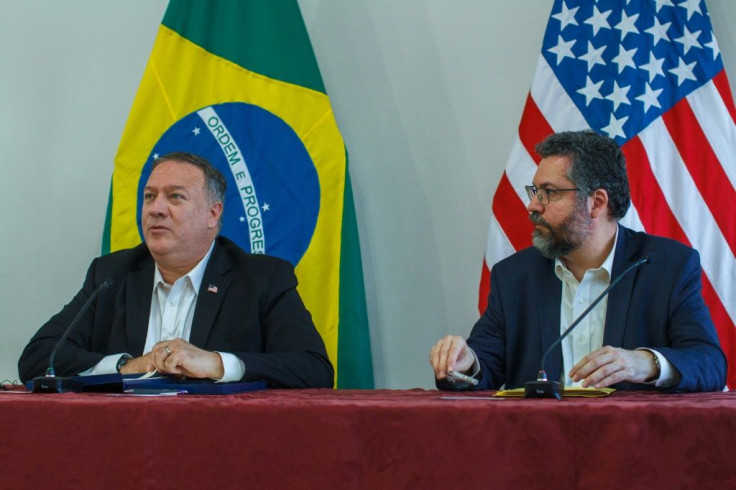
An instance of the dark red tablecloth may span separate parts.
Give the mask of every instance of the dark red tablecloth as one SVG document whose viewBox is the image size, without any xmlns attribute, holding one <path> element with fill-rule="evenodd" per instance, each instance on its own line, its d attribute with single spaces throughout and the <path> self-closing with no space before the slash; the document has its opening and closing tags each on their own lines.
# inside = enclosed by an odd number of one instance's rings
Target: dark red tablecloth
<svg viewBox="0 0 736 490">
<path fill-rule="evenodd" d="M 0 438 L 0 460 L 5 465 L 0 487 L 7 488 L 366 488 L 383 490 L 397 488 L 649 488 L 736 488 L 736 395 L 729 393 L 674 395 L 616 393 L 608 398 L 551 400 L 491 399 L 489 392 L 459 395 L 427 390 L 272 390 L 238 395 L 145 397 L 128 395 L 0 393 L 0 416 L 4 426 Z"/>
</svg>

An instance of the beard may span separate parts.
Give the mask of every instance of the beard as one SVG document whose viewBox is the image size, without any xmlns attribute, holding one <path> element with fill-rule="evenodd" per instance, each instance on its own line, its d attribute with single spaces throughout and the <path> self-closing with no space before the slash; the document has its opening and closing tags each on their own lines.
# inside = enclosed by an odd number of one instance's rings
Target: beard
<svg viewBox="0 0 736 490">
<path fill-rule="evenodd" d="M 536 212 L 532 212 L 529 217 L 532 223 L 545 227 L 547 231 L 535 229 L 532 236 L 533 245 L 541 252 L 544 257 L 551 259 L 556 259 L 566 255 L 579 248 L 590 235 L 592 226 L 592 220 L 588 214 L 586 200 L 576 200 L 576 206 L 572 213 L 558 226 L 554 227 L 545 220 Z"/>
</svg>

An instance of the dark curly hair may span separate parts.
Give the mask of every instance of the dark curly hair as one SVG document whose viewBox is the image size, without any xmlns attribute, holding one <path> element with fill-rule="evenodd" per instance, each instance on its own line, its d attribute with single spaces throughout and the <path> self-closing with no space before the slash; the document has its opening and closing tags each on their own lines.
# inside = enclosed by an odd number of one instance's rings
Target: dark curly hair
<svg viewBox="0 0 736 490">
<path fill-rule="evenodd" d="M 604 189 L 608 194 L 610 214 L 614 219 L 622 219 L 630 206 L 630 192 L 627 174 L 625 157 L 618 144 L 613 140 L 592 130 L 582 131 L 569 131 L 552 134 L 536 145 L 535 150 L 537 154 L 543 158 L 554 156 L 565 156 L 570 158 L 571 164 L 568 170 L 567 176 L 586 196 L 590 196 L 596 189 Z"/>
</svg>

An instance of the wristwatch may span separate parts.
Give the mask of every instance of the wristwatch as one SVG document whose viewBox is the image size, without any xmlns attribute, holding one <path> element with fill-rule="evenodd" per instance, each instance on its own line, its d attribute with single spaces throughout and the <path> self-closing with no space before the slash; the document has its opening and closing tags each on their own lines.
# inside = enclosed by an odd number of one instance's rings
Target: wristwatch
<svg viewBox="0 0 736 490">
<path fill-rule="evenodd" d="M 119 359 L 116 365 L 116 369 L 119 374 L 120 372 L 123 367 L 129 360 L 133 358 L 132 356 L 126 353 L 119 358 Z"/>
<path fill-rule="evenodd" d="M 652 355 L 654 367 L 655 367 L 655 373 L 648 379 L 644 381 L 648 383 L 654 382 L 658 380 L 661 374 L 661 367 L 660 362 L 658 357 L 654 352 L 650 350 L 650 354 Z"/>
</svg>

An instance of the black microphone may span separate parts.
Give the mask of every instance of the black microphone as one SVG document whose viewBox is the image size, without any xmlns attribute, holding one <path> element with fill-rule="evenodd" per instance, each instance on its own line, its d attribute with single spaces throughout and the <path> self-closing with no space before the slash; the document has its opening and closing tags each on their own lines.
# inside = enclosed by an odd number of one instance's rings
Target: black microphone
<svg viewBox="0 0 736 490">
<path fill-rule="evenodd" d="M 651 255 L 646 255 L 631 265 L 618 276 L 590 305 L 581 315 L 576 318 L 555 342 L 553 342 L 543 355 L 537 377 L 537 381 L 529 381 L 524 384 L 525 390 L 524 398 L 552 398 L 561 399 L 564 392 L 564 384 L 557 381 L 549 381 L 544 368 L 547 357 L 561 342 L 589 313 L 609 292 L 618 282 L 632 270 L 637 268 L 641 265 L 650 261 Z"/>
<path fill-rule="evenodd" d="M 109 279 L 104 282 L 92 293 L 58 341 L 52 351 L 49 359 L 49 363 L 45 376 L 41 376 L 33 378 L 33 392 L 50 393 L 79 392 L 83 390 L 84 384 L 73 378 L 65 377 L 56 377 L 53 364 L 56 353 L 60 347 L 65 341 L 80 319 L 88 309 L 92 302 L 99 292 L 110 287 L 114 284 L 113 280 Z"/>
</svg>

